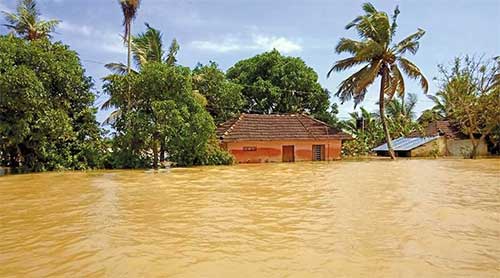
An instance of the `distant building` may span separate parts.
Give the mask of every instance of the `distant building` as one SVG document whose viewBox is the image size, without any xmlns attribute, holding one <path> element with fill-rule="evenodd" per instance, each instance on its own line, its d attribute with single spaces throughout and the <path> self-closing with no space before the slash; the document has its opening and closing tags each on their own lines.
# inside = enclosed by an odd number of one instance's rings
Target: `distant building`
<svg viewBox="0 0 500 278">
<path fill-rule="evenodd" d="M 325 123 L 303 114 L 272 115 L 252 114 L 243 114 L 239 117 L 222 124 L 217 128 L 217 135 L 220 140 L 221 146 L 232 154 L 238 163 L 283 162 L 306 161 L 316 161 L 340 159 L 341 155 L 342 140 L 352 139 L 349 135 L 334 128 Z"/>
<path fill-rule="evenodd" d="M 448 121 L 436 121 L 431 123 L 425 128 L 423 132 L 415 132 L 406 137 L 401 137 L 392 141 L 394 150 L 397 156 L 404 157 L 448 156 L 462 156 L 467 153 L 472 149 L 472 143 L 469 137 L 461 132 L 459 128 Z M 486 142 L 483 139 L 479 144 L 477 151 L 479 156 L 485 156 L 489 154 Z M 386 143 L 373 149 L 379 156 L 388 156 L 388 149 Z"/>
</svg>

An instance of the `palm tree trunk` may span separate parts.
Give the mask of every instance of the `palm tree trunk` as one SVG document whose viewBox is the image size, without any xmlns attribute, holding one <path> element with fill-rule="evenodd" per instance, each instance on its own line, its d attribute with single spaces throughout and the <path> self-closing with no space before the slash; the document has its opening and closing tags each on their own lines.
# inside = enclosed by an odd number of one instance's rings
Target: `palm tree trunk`
<svg viewBox="0 0 500 278">
<path fill-rule="evenodd" d="M 387 124 L 387 120 L 385 114 L 385 97 L 384 86 L 387 81 L 386 80 L 386 73 L 387 69 L 384 65 L 382 68 L 382 76 L 380 85 L 379 106 L 381 120 L 386 139 L 388 148 L 389 156 L 390 154 L 391 159 L 395 160 L 396 158 L 393 148 Z"/>
<path fill-rule="evenodd" d="M 131 37 L 132 39 L 131 32 L 131 22 L 129 22 L 129 27 L 128 25 L 129 31 L 128 36 L 127 41 L 128 39 L 127 48 L 128 53 L 127 60 L 127 74 L 130 75 L 131 71 Z M 128 98 L 128 102 L 127 104 L 130 111 L 131 99 L 131 87 L 129 82 L 128 87 L 128 95 L 127 93 Z"/>
<path fill-rule="evenodd" d="M 129 25 L 128 28 L 129 31 L 127 39 L 128 54 L 127 59 L 127 73 L 130 74 L 131 70 L 131 22 L 126 23 Z"/>
</svg>

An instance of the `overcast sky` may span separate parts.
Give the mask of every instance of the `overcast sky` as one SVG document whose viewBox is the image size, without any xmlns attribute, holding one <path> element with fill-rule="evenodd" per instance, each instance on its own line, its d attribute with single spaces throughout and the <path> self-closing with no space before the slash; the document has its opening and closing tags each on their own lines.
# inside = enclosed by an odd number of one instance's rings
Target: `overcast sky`
<svg viewBox="0 0 500 278">
<path fill-rule="evenodd" d="M 357 38 L 354 30 L 345 31 L 344 26 L 356 16 L 361 14 L 361 4 L 366 1 L 344 0 L 253 0 L 143 0 L 133 27 L 133 33 L 143 32 L 145 22 L 162 31 L 166 47 L 175 36 L 181 47 L 178 57 L 178 63 L 192 68 L 199 62 L 216 61 L 224 71 L 240 60 L 274 48 L 286 55 L 299 56 L 318 73 L 320 83 L 334 93 L 340 82 L 347 74 L 336 74 L 327 80 L 326 74 L 333 62 L 343 57 L 335 54 L 333 50 L 340 37 Z M 437 64 L 450 62 L 457 55 L 471 54 L 491 56 L 500 55 L 500 0 L 436 0 L 390 1 L 371 1 L 379 9 L 391 14 L 395 6 L 399 5 L 401 11 L 396 39 L 401 39 L 421 28 L 428 33 L 422 38 L 419 52 L 411 58 L 420 67 L 431 83 L 430 93 L 435 93 L 438 85 L 432 79 L 437 76 Z M 101 90 L 101 78 L 109 73 L 103 66 L 104 62 L 126 62 L 126 50 L 123 46 L 120 35 L 122 31 L 122 14 L 117 0 L 38 0 L 44 18 L 56 18 L 62 20 L 53 39 L 62 41 L 78 52 L 88 75 L 92 76 L 96 84 L 94 89 L 98 94 Z M 407 91 L 419 94 L 418 112 L 433 105 L 422 93 L 416 82 L 408 81 Z M 374 84 L 370 89 L 363 105 L 373 111 L 378 94 L 378 84 Z M 15 7 L 16 0 L 0 0 L 0 10 L 12 11 Z M 340 107 L 342 119 L 353 109 L 353 103 L 345 103 Z M 100 111 L 97 119 L 102 120 L 107 112 Z M 4 27 L 0 27 L 0 34 L 8 32 Z M 101 104 L 104 97 L 99 97 L 97 104 Z M 332 95 L 332 101 L 339 101 Z M 6 22 L 1 18 L 0 23 Z"/>
</svg>

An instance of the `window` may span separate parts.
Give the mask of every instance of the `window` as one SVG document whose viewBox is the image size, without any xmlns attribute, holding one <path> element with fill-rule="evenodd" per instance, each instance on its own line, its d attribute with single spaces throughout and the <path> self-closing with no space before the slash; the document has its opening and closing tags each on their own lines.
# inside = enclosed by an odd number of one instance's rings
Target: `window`
<svg viewBox="0 0 500 278">
<path fill-rule="evenodd" d="M 313 145 L 312 148 L 312 160 L 315 161 L 321 161 L 325 160 L 325 145 Z"/>
<path fill-rule="evenodd" d="M 243 151 L 255 151 L 258 149 L 254 146 L 245 146 L 244 148 L 243 146 Z"/>
</svg>

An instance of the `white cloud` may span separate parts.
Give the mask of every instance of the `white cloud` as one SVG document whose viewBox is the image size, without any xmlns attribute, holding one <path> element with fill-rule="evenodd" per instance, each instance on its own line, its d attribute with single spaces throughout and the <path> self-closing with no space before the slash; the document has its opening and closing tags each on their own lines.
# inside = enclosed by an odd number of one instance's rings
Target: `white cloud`
<svg viewBox="0 0 500 278">
<path fill-rule="evenodd" d="M 66 34 L 68 33 L 76 35 L 76 37 L 79 41 L 79 45 L 93 48 L 108 52 L 117 53 L 121 54 L 126 52 L 126 49 L 123 43 L 122 39 L 119 34 L 110 31 L 100 30 L 88 25 L 80 25 L 74 24 L 66 21 L 62 21 L 58 27 L 59 33 Z"/>
<path fill-rule="evenodd" d="M 254 36 L 254 41 L 256 46 L 260 48 L 268 50 L 272 49 L 276 49 L 284 53 L 299 52 L 302 50 L 302 46 L 297 43 L 290 40 L 284 37 L 277 37 L 271 36 L 271 37 L 260 35 L 256 35 L 258 36 Z"/>
<path fill-rule="evenodd" d="M 302 46 L 297 41 L 293 41 L 285 37 L 271 36 L 253 33 L 248 40 L 241 37 L 242 36 L 237 37 L 230 35 L 219 41 L 194 41 L 191 43 L 192 47 L 199 49 L 218 52 L 226 52 L 248 50 L 257 50 L 266 51 L 276 49 L 283 53 L 299 52 L 302 50 Z"/>
<path fill-rule="evenodd" d="M 85 25 L 77 25 L 69 23 L 65 21 L 62 21 L 58 26 L 59 29 L 61 30 L 70 32 L 75 33 L 86 36 L 90 36 L 92 34 L 93 28 L 89 26 Z"/>
</svg>

